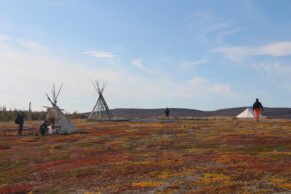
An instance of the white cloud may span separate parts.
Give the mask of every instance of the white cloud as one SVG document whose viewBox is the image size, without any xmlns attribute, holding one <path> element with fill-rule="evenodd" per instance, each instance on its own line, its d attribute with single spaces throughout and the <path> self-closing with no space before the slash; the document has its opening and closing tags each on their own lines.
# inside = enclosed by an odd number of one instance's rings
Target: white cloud
<svg viewBox="0 0 291 194">
<path fill-rule="evenodd" d="M 286 56 L 291 56 L 291 42 L 275 42 L 257 47 L 227 47 L 215 49 L 214 51 L 224 53 L 225 57 L 239 64 L 248 65 L 260 74 L 265 75 L 263 76 L 272 83 L 277 85 L 277 87 L 286 88 L 291 91 L 291 87 L 286 87 L 286 85 L 290 85 L 290 80 L 291 68 L 290 64 L 281 62 L 279 57 Z M 263 57 L 257 58 L 256 56 L 271 56 L 276 58 L 269 58 Z"/>
<path fill-rule="evenodd" d="M 224 47 L 213 49 L 214 52 L 218 52 L 222 53 L 228 58 L 232 60 L 237 62 L 241 62 L 244 58 L 251 56 L 260 56 L 267 55 L 277 57 L 283 56 L 287 56 L 291 55 L 291 42 L 275 42 L 263 46 L 257 47 L 248 47 L 244 46 L 230 47 Z"/>
<path fill-rule="evenodd" d="M 276 87 L 287 89 L 291 91 L 290 83 L 291 79 L 290 77 L 291 71 L 291 67 L 289 62 L 291 54 L 291 42 L 286 41 L 284 42 L 275 42 L 260 46 L 255 47 L 253 46 L 247 46 L 227 47 L 217 48 L 213 50 L 213 52 L 223 53 L 225 57 L 241 65 L 253 68 L 259 76 L 263 74 L 264 80 L 268 81 L 272 84 L 276 85 Z M 282 61 L 281 57 L 285 57 Z"/>
<path fill-rule="evenodd" d="M 211 51 L 216 52 L 222 53 L 226 56 L 225 57 L 236 62 L 240 63 L 248 54 L 250 50 L 250 48 L 244 47 L 224 47 L 220 48 L 216 48 Z"/>
<path fill-rule="evenodd" d="M 291 55 L 291 42 L 276 42 L 267 45 L 260 48 L 258 48 L 258 54 L 261 55 L 269 55 L 278 57 L 279 56 L 286 56 Z M 254 54 L 256 54 L 255 52 Z"/>
<path fill-rule="evenodd" d="M 93 56 L 97 58 L 111 58 L 115 56 L 112 54 L 113 53 L 103 51 L 91 50 L 92 51 L 87 51 L 83 53 L 86 54 L 90 56 Z"/>
</svg>

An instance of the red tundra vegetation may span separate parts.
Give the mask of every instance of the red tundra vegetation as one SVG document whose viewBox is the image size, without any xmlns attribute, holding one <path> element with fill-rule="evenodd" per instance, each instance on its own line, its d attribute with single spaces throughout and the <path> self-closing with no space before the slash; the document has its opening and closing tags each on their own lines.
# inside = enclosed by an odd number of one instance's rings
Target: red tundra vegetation
<svg viewBox="0 0 291 194">
<path fill-rule="evenodd" d="M 258 123 L 252 120 L 240 120 L 224 117 L 201 120 L 167 121 L 153 122 L 89 122 L 85 120 L 72 120 L 81 132 L 76 134 L 47 136 L 33 136 L 32 132 L 24 131 L 24 136 L 18 137 L 14 131 L 3 135 L 2 130 L 17 127 L 13 123 L 5 122 L 0 122 L 0 193 L 117 193 L 121 192 L 138 193 L 142 192 L 167 193 L 270 193 L 291 192 L 291 120 L 264 119 Z M 42 121 L 25 123 L 31 127 L 38 127 Z"/>
</svg>

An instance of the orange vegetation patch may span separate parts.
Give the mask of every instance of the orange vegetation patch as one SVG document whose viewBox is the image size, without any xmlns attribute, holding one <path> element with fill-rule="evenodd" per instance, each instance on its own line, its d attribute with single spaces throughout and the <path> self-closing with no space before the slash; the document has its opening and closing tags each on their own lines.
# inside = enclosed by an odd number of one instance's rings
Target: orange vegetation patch
<svg viewBox="0 0 291 194">
<path fill-rule="evenodd" d="M 238 193 L 291 193 L 291 122 L 286 120 L 264 120 L 257 122 L 250 120 L 240 120 L 229 118 L 210 118 L 203 120 L 135 123 L 129 122 L 88 122 L 84 120 L 73 120 L 81 133 L 68 135 L 42 136 L 34 136 L 24 132 L 24 136 L 19 137 L 12 133 L 7 136 L 0 136 L 0 193 L 123 193 Z M 0 132 L 8 127 L 15 128 L 14 124 L 8 123 L 0 126 Z M 37 129 L 42 121 L 26 123 Z"/>
</svg>

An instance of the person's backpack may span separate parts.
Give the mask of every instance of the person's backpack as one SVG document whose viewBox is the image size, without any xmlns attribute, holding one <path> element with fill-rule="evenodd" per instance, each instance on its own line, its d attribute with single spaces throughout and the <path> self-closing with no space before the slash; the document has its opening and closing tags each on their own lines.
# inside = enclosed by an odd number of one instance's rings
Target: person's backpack
<svg viewBox="0 0 291 194">
<path fill-rule="evenodd" d="M 19 124 L 19 117 L 17 116 L 15 120 L 15 124 Z"/>
</svg>

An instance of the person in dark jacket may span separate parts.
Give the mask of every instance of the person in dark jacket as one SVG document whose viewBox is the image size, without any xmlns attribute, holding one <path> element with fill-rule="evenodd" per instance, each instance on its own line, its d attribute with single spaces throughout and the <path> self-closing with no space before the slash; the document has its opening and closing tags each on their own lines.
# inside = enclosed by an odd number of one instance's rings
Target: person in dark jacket
<svg viewBox="0 0 291 194">
<path fill-rule="evenodd" d="M 45 135 L 48 131 L 49 122 L 46 120 L 45 119 L 43 123 L 40 127 L 40 131 L 41 135 Z"/>
<path fill-rule="evenodd" d="M 24 115 L 22 111 L 19 111 L 16 118 L 15 123 L 19 125 L 18 132 L 18 136 L 21 136 L 22 134 L 23 127 L 24 121 Z"/>
<path fill-rule="evenodd" d="M 166 118 L 169 118 L 170 113 L 170 109 L 169 111 L 168 106 L 165 111 L 165 114 Z"/>
<path fill-rule="evenodd" d="M 260 111 L 263 111 L 263 107 L 261 103 L 260 104 L 259 99 L 256 99 L 256 101 L 253 105 L 253 110 L 255 114 L 256 120 L 258 123 L 259 119 Z"/>
</svg>

